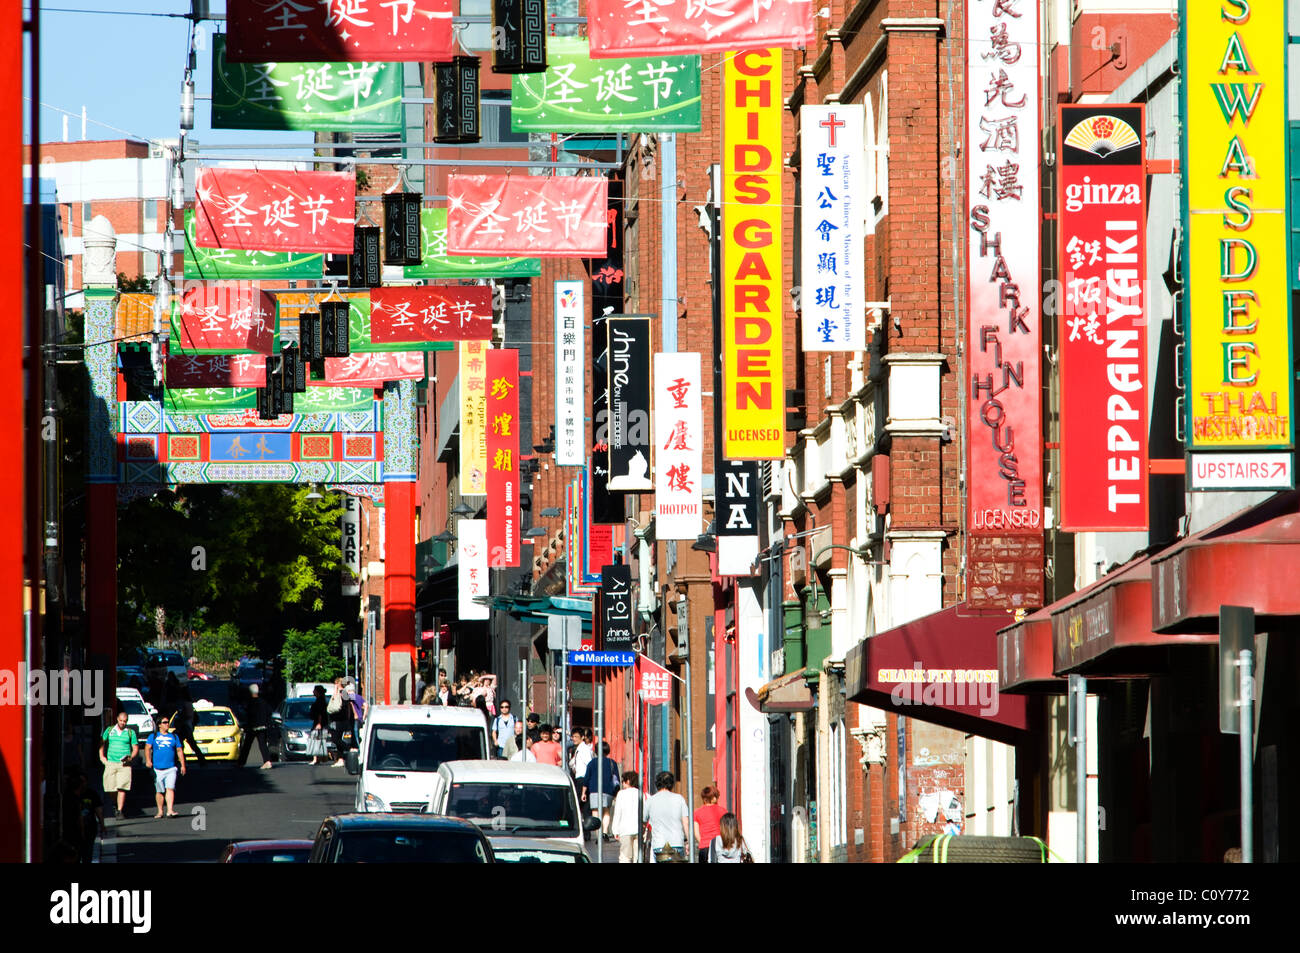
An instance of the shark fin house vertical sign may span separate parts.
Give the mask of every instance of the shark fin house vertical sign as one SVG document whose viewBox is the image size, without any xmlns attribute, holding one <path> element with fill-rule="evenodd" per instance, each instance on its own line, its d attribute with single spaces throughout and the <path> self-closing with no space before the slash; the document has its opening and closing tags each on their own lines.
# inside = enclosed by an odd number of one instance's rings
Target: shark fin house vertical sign
<svg viewBox="0 0 1300 953">
<path fill-rule="evenodd" d="M 967 6 L 967 231 L 968 370 L 967 432 L 970 481 L 968 493 L 968 603 L 975 607 L 1006 609 L 1042 605 L 1043 551 L 1041 464 L 1040 349 L 1041 333 L 1038 174 L 1039 109 L 1037 4 L 1031 0 L 977 0 Z"/>
</svg>

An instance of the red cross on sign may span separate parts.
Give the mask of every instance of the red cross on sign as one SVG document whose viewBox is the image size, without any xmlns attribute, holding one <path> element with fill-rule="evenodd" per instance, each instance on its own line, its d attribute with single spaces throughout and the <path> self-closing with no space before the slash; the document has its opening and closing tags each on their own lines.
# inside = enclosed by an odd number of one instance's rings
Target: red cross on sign
<svg viewBox="0 0 1300 953">
<path fill-rule="evenodd" d="M 833 147 L 836 146 L 836 128 L 842 128 L 847 124 L 842 120 L 837 119 L 835 113 L 831 112 L 826 119 L 821 121 L 819 126 L 829 129 L 829 145 Z"/>
</svg>

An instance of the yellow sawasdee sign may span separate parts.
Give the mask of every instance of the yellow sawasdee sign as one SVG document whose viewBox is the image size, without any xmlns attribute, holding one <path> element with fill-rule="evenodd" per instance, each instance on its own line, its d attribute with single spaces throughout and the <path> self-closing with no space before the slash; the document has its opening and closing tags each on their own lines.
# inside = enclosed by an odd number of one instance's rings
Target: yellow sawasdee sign
<svg viewBox="0 0 1300 953">
<path fill-rule="evenodd" d="M 460 426 L 460 491 L 462 495 L 486 495 L 487 454 L 486 441 L 486 366 L 487 341 L 464 341 L 459 343 L 459 376 L 461 421 Z"/>
<path fill-rule="evenodd" d="M 724 125 L 722 247 L 723 403 L 723 456 L 728 459 L 781 459 L 784 455 L 783 323 L 782 138 L 783 83 L 781 50 L 744 50 L 725 60 L 723 120 Z"/>
<path fill-rule="evenodd" d="M 1189 444 L 1193 449 L 1217 448 L 1250 449 L 1289 447 L 1293 441 L 1286 194 L 1285 5 L 1257 0 L 1198 1 L 1186 4 L 1187 167 L 1185 171 L 1190 216 L 1189 225 Z"/>
</svg>

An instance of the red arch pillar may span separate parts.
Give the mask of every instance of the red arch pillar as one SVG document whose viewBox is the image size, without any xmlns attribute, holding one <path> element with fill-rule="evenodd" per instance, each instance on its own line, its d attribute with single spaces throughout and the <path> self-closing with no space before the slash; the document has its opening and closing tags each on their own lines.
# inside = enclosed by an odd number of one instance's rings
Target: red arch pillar
<svg viewBox="0 0 1300 953">
<path fill-rule="evenodd" d="M 412 700 L 416 656 L 414 507 L 416 483 L 411 480 L 384 483 L 384 621 L 381 631 L 380 670 L 377 674 L 376 699 L 384 703 Z"/>
</svg>

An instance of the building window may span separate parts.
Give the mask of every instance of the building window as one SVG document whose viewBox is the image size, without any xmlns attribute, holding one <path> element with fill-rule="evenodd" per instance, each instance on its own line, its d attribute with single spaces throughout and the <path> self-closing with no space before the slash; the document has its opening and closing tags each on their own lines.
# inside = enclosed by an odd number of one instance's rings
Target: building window
<svg viewBox="0 0 1300 953">
<path fill-rule="evenodd" d="M 84 202 L 81 204 L 82 214 L 82 226 L 83 228 L 89 224 L 93 217 L 92 210 L 92 203 L 88 202 Z"/>
<path fill-rule="evenodd" d="M 142 231 L 147 234 L 157 231 L 158 219 L 158 199 L 146 199 L 144 202 L 144 225 Z"/>
</svg>

